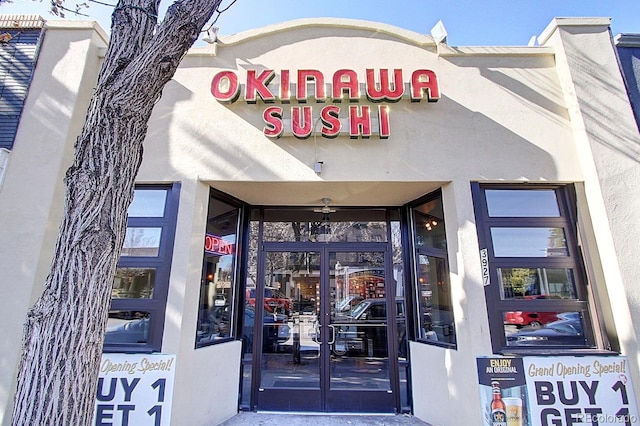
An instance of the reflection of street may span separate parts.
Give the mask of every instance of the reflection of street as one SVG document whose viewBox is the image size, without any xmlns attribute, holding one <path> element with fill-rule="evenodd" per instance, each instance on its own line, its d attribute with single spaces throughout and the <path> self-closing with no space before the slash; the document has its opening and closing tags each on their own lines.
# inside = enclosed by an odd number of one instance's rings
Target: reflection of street
<svg viewBox="0 0 640 426">
<path fill-rule="evenodd" d="M 263 353 L 263 361 L 261 387 L 288 388 L 292 387 L 309 388 L 320 387 L 320 349 L 319 328 L 316 314 L 305 314 L 290 318 L 286 323 L 264 324 L 280 329 L 277 342 Z M 331 382 L 333 387 L 346 389 L 350 388 L 389 389 L 388 357 L 377 358 L 372 356 L 365 351 L 356 351 L 358 356 L 350 356 L 346 352 L 339 357 L 334 349 L 331 353 Z M 345 338 L 353 333 L 345 333 L 348 326 L 356 328 L 355 324 L 343 325 L 336 325 L 337 329 L 345 328 L 337 334 Z M 283 338 L 283 329 L 287 330 L 288 335 Z"/>
<path fill-rule="evenodd" d="M 277 351 L 292 353 L 294 345 L 294 338 L 299 339 L 300 347 L 300 351 L 319 351 L 319 344 L 317 341 L 317 320 L 315 315 L 300 315 L 289 320 L 286 325 L 289 331 L 289 336 L 285 341 L 281 341 L 278 345 Z M 277 324 L 278 328 L 284 325 Z"/>
</svg>

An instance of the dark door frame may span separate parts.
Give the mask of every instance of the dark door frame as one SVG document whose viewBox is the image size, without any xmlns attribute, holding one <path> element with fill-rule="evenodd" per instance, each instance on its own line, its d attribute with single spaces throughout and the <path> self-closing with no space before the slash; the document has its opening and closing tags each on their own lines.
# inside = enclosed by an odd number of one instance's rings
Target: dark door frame
<svg viewBox="0 0 640 426">
<path fill-rule="evenodd" d="M 401 411 L 398 357 L 398 333 L 396 325 L 395 288 L 393 278 L 392 245 L 390 240 L 386 242 L 349 243 L 343 242 L 260 242 L 258 246 L 258 265 L 255 309 L 256 309 L 254 332 L 259 334 L 254 340 L 252 370 L 251 398 L 256 409 L 277 410 L 349 412 L 348 411 L 397 413 Z M 285 389 L 262 394 L 260 387 L 262 346 L 262 320 L 264 312 L 264 302 L 265 252 L 282 252 L 317 252 L 320 256 L 320 292 L 326 296 L 320 298 L 321 335 L 327 337 L 330 312 L 329 294 L 330 290 L 330 276 L 329 254 L 343 252 L 377 252 L 384 253 L 386 299 L 388 360 L 390 391 L 352 390 L 331 390 L 329 385 L 330 377 L 330 347 L 325 344 L 321 345 L 320 391 Z M 285 405 L 278 405 L 278 401 L 287 401 Z M 264 398 L 271 393 L 273 398 Z"/>
</svg>

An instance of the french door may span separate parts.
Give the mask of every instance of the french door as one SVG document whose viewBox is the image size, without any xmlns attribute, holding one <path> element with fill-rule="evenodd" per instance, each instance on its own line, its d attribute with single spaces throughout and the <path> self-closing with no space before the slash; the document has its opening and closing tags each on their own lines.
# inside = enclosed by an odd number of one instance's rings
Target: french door
<svg viewBox="0 0 640 426">
<path fill-rule="evenodd" d="M 254 330 L 263 330 L 256 334 L 254 344 L 253 381 L 257 410 L 339 412 L 396 412 L 398 405 L 398 363 L 399 339 L 405 334 L 402 299 L 396 299 L 390 251 L 387 243 L 264 243 L 259 253 L 257 285 L 254 298 L 247 301 L 254 311 Z"/>
</svg>

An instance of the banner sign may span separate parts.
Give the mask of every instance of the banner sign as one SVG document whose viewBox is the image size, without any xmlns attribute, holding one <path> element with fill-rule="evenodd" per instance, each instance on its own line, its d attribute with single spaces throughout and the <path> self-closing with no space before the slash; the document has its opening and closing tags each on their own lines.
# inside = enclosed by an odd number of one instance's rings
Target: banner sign
<svg viewBox="0 0 640 426">
<path fill-rule="evenodd" d="M 103 354 L 99 376 L 93 424 L 97 426 L 121 426 L 132 425 L 169 426 L 170 420 L 175 368 L 175 355 L 127 354 Z"/>
<path fill-rule="evenodd" d="M 560 426 L 583 425 L 640 425 L 640 418 L 626 358 L 618 356 L 607 357 L 597 356 L 571 357 L 525 357 L 519 358 L 497 357 L 477 358 L 477 363 L 484 426 Z"/>
</svg>

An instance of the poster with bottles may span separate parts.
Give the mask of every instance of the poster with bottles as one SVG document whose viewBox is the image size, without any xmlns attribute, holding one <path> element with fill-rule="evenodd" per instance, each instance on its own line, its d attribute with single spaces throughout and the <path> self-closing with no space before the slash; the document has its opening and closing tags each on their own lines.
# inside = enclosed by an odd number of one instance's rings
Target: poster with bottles
<svg viewBox="0 0 640 426">
<path fill-rule="evenodd" d="M 528 407 L 527 388 L 525 379 L 523 358 L 493 357 L 477 358 L 477 363 L 482 413 L 483 426 L 531 426 Z"/>
<path fill-rule="evenodd" d="M 628 426 L 640 424 L 636 398 L 633 387 L 627 358 L 619 356 L 556 356 L 552 357 L 489 357 L 477 358 L 483 426 L 524 426 L 623 425 Z"/>
</svg>

